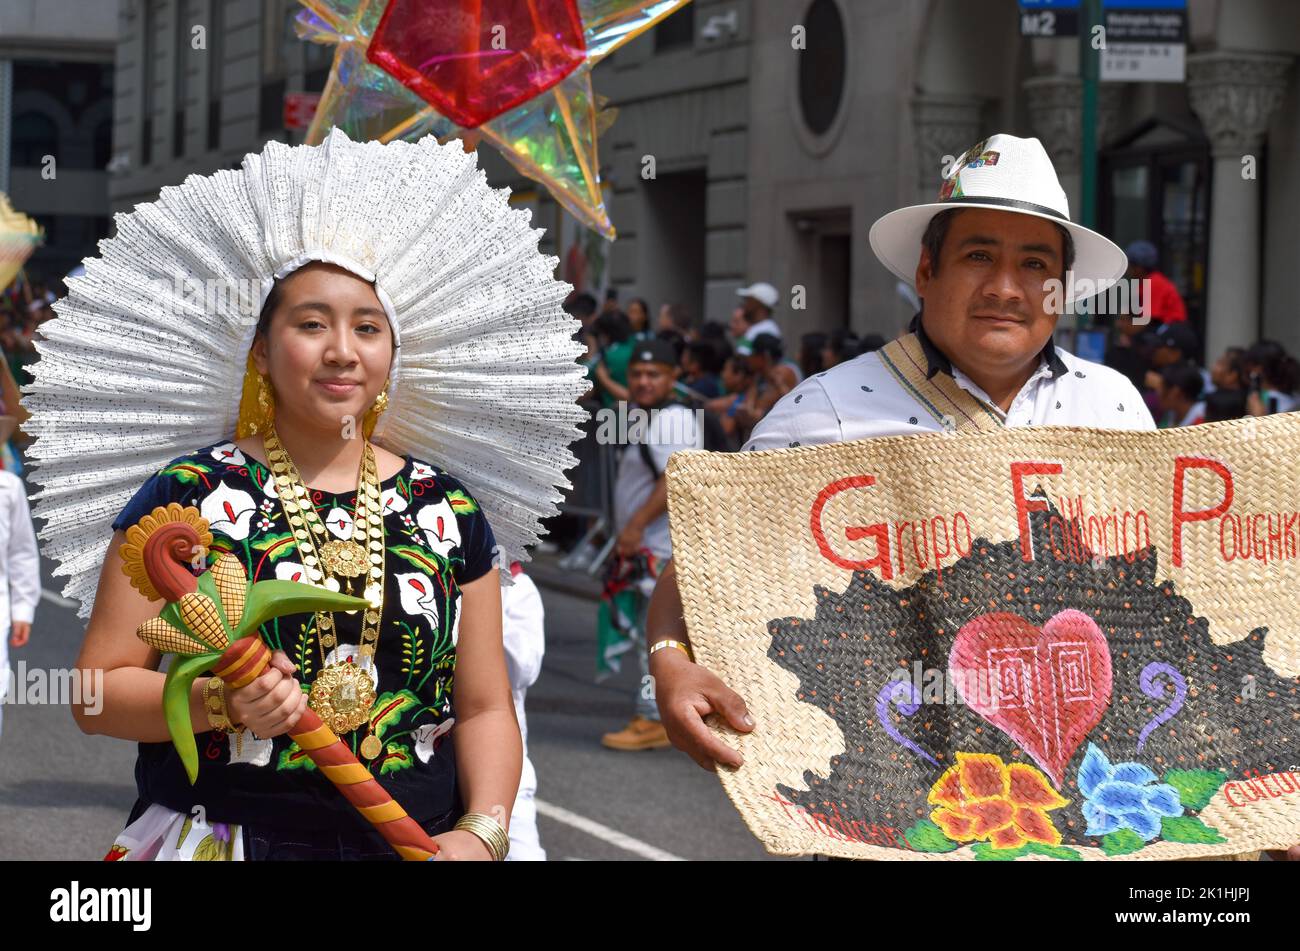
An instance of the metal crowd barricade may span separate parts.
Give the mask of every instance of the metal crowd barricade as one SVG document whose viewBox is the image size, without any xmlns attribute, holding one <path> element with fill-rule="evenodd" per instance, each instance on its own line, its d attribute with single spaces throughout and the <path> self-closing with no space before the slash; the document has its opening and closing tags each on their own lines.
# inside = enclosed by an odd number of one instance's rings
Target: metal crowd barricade
<svg viewBox="0 0 1300 951">
<path fill-rule="evenodd" d="M 598 535 L 605 534 L 606 541 L 589 565 L 583 566 L 589 575 L 595 575 L 602 567 L 616 541 L 613 513 L 613 492 L 618 463 L 618 445 L 601 445 L 598 440 L 596 414 L 600 407 L 599 402 L 583 402 L 590 414 L 581 427 L 584 436 L 570 446 L 579 463 L 567 474 L 572 486 L 559 507 L 561 513 L 590 519 L 587 530 L 571 551 L 559 561 L 560 568 L 571 569 L 578 567 L 578 559 Z"/>
</svg>

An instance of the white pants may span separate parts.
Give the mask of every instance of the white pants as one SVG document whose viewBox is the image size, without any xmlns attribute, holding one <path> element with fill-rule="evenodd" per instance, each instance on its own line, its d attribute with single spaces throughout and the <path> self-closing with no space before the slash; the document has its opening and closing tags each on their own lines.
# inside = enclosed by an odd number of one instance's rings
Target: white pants
<svg viewBox="0 0 1300 951">
<path fill-rule="evenodd" d="M 546 861 L 546 853 L 540 844 L 536 821 L 535 791 L 536 787 L 536 774 L 530 759 L 525 755 L 519 791 L 512 809 L 509 830 L 510 849 L 506 861 Z"/>
</svg>

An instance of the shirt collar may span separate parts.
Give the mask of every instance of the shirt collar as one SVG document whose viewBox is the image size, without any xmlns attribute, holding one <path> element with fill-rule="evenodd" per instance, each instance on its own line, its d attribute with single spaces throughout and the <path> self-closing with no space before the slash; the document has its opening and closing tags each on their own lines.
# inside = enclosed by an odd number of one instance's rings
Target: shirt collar
<svg viewBox="0 0 1300 951">
<path fill-rule="evenodd" d="M 943 372 L 953 376 L 953 368 L 950 361 L 927 335 L 922 325 L 921 313 L 916 313 L 907 330 L 916 334 L 927 361 L 927 379 L 931 379 L 936 373 Z M 1053 339 L 1049 338 L 1039 355 L 1049 368 L 1051 378 L 1056 379 L 1068 371 L 1055 348 Z"/>
</svg>

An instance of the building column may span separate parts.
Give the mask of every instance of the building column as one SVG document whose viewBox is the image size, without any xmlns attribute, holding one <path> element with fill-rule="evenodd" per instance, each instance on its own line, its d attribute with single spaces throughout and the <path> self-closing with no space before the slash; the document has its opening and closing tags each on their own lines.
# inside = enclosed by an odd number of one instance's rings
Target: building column
<svg viewBox="0 0 1300 951">
<path fill-rule="evenodd" d="M 1246 176 L 1247 156 L 1254 156 L 1257 173 L 1269 121 L 1282 102 L 1292 56 L 1236 52 L 1211 52 L 1189 55 L 1187 61 L 1189 100 L 1210 138 L 1213 159 L 1206 339 L 1206 359 L 1213 360 L 1229 346 L 1252 344 L 1260 333 L 1261 205 L 1263 182 Z"/>
<path fill-rule="evenodd" d="M 1041 76 L 1028 79 L 1023 83 L 1031 126 L 1051 159 L 1069 203 L 1071 220 L 1078 221 L 1081 200 L 1082 80 L 1076 76 Z M 1098 147 L 1104 145 L 1113 133 L 1122 105 L 1123 84 L 1104 83 L 1099 85 L 1098 104 Z"/>
<path fill-rule="evenodd" d="M 0 193 L 8 194 L 10 187 L 11 146 L 10 138 L 12 123 L 12 81 L 13 65 L 11 60 L 0 56 Z"/>
<path fill-rule="evenodd" d="M 941 186 L 944 156 L 951 156 L 955 159 L 976 143 L 987 131 L 982 128 L 981 113 L 983 101 L 979 98 L 934 95 L 918 97 L 912 101 L 913 133 L 916 161 L 918 202 L 925 203 L 936 201 Z"/>
</svg>

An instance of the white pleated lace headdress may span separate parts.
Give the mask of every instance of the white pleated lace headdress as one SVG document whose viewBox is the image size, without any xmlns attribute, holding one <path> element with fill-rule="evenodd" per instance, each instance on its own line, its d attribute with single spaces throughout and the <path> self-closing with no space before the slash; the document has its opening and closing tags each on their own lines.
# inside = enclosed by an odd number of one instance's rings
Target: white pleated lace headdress
<svg viewBox="0 0 1300 951">
<path fill-rule="evenodd" d="M 552 276 L 557 259 L 540 254 L 528 211 L 508 207 L 508 190 L 490 188 L 475 159 L 458 144 L 354 142 L 335 129 L 321 146 L 289 147 L 273 141 L 237 169 L 187 178 L 183 185 L 163 188 L 158 200 L 116 217 L 117 236 L 100 242 L 100 258 L 86 259 L 84 276 L 68 279 L 69 295 L 54 306 L 58 318 L 43 324 L 33 382 L 24 388 L 34 479 L 42 488 L 32 496 L 46 555 L 60 562 L 54 574 L 71 576 L 62 593 L 79 601 L 81 617 L 89 616 L 114 519 L 144 481 L 179 455 L 234 436 L 246 363 L 261 305 L 275 278 L 312 259 L 336 263 L 374 282 L 399 342 L 390 375 L 388 404 L 371 439 L 396 454 L 410 453 L 453 474 L 478 498 L 500 545 L 502 575 L 538 539 L 539 521 L 555 513 L 584 412 L 575 402 L 588 385 L 576 358 L 584 349 L 571 338 L 578 323 L 560 307 L 571 287 Z"/>
</svg>

